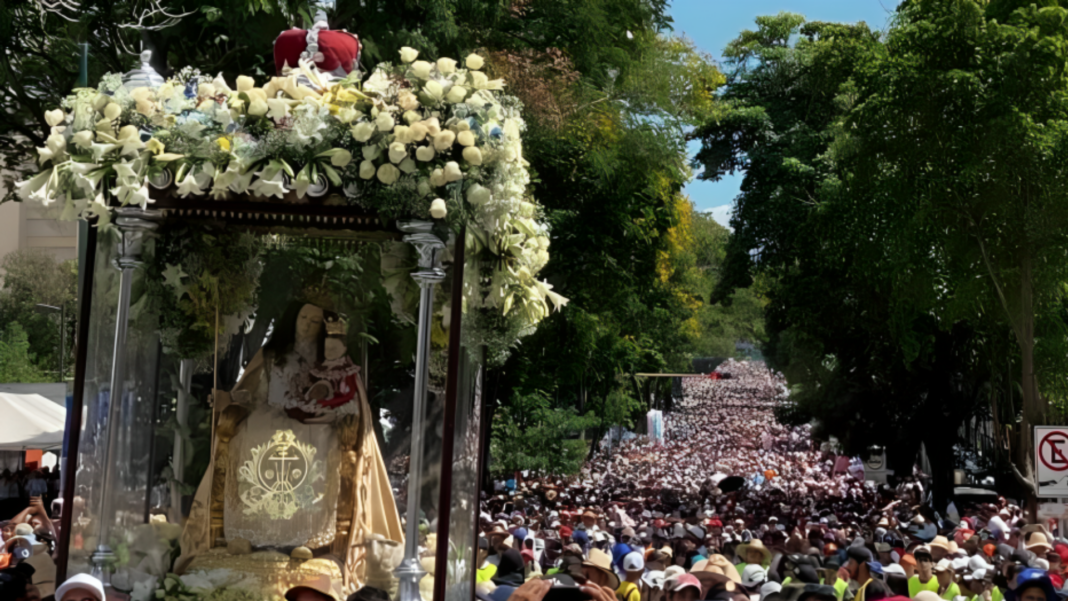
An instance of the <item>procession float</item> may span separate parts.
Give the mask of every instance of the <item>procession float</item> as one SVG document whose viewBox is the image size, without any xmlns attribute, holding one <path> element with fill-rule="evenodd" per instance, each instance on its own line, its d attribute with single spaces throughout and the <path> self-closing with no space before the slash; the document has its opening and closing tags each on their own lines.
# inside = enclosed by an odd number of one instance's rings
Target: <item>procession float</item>
<svg viewBox="0 0 1068 601">
<path fill-rule="evenodd" d="M 79 88 L 45 116 L 52 131 L 38 154 L 39 173 L 17 185 L 20 198 L 51 208 L 63 219 L 89 219 L 63 498 L 58 576 L 90 571 L 115 591 L 139 599 L 276 599 L 304 585 L 340 599 L 368 584 L 404 601 L 472 598 L 480 472 L 487 425 L 480 421 L 482 373 L 553 310 L 567 302 L 536 276 L 548 259 L 549 235 L 538 204 L 529 196 L 520 103 L 504 93 L 504 81 L 489 78 L 480 55 L 430 60 L 405 47 L 395 61 L 361 73 L 358 36 L 329 29 L 321 13 L 312 28 L 283 31 L 273 47 L 277 76 L 261 79 L 204 74 L 187 67 L 165 80 L 150 67 L 147 53 L 139 70 L 104 77 L 96 88 Z"/>
</svg>

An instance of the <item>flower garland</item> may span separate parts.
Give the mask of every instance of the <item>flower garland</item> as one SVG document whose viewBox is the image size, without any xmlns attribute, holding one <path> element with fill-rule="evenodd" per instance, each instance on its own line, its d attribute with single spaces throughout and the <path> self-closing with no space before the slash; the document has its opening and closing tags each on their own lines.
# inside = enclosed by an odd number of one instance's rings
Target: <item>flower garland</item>
<svg viewBox="0 0 1068 601">
<path fill-rule="evenodd" d="M 402 48 L 400 65 L 382 64 L 362 83 L 355 74 L 335 80 L 306 61 L 259 86 L 252 77 L 240 76 L 232 87 L 221 75 L 213 78 L 187 68 L 158 88 L 127 89 L 116 75 L 105 76 L 98 88 L 79 88 L 45 118 L 51 129 L 45 145 L 37 150 L 42 171 L 17 185 L 18 197 L 47 206 L 59 203 L 61 219 L 95 216 L 106 227 L 112 204 L 146 206 L 152 203 L 149 187 L 174 188 L 180 198 L 206 197 L 222 202 L 239 194 L 301 202 L 341 189 L 344 201 L 375 210 L 389 218 L 406 217 L 444 219 L 456 230 L 467 225 L 466 251 L 480 259 L 484 269 L 468 271 L 464 280 L 464 312 L 495 313 L 500 319 L 480 319 L 472 323 L 496 323 L 498 329 L 523 335 L 568 301 L 536 276 L 548 261 L 549 236 L 539 207 L 527 193 L 529 176 L 520 138 L 525 127 L 519 101 L 502 93 L 504 82 L 487 78 L 480 55 L 470 54 L 462 66 L 447 57 L 433 62 L 418 60 L 418 51 Z M 470 341 L 498 339 L 492 332 L 474 333 Z"/>
</svg>

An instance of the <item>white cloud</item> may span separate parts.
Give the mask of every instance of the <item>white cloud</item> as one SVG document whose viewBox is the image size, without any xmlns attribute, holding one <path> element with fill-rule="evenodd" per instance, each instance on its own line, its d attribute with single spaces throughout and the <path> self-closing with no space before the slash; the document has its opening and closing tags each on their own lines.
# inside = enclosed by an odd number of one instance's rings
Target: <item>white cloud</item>
<svg viewBox="0 0 1068 601">
<path fill-rule="evenodd" d="M 733 231 L 729 223 L 732 212 L 734 207 L 733 203 L 712 208 L 709 212 L 711 216 L 715 221 L 729 230 Z"/>
</svg>

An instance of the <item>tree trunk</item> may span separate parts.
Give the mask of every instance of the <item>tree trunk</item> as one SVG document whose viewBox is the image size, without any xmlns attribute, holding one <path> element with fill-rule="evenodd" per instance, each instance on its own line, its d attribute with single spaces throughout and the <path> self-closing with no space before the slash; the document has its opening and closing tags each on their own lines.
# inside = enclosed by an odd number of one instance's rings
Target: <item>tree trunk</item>
<svg viewBox="0 0 1068 601">
<path fill-rule="evenodd" d="M 1024 476 L 1033 479 L 1033 469 L 1032 460 L 1034 440 L 1032 432 L 1035 425 L 1041 425 L 1045 420 L 1046 413 L 1044 404 L 1038 392 L 1034 369 L 1034 307 L 1031 266 L 1030 258 L 1024 258 L 1021 262 L 1021 287 L 1020 326 L 1018 332 L 1018 339 L 1021 355 L 1022 418 L 1020 426 L 1020 443 L 1018 447 L 1018 463 Z M 1029 498 L 1029 505 L 1034 506 L 1034 498 Z"/>
</svg>

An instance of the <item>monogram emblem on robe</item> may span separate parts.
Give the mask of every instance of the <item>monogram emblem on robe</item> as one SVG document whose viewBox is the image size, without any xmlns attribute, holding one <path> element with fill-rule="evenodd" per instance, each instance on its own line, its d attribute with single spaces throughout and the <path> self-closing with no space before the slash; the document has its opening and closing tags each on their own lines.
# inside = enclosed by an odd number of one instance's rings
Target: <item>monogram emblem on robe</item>
<svg viewBox="0 0 1068 601">
<path fill-rule="evenodd" d="M 252 459 L 245 461 L 238 471 L 240 498 L 244 506 L 244 515 L 263 515 L 273 520 L 288 519 L 301 510 L 310 508 L 323 499 L 323 494 L 315 490 L 315 483 L 325 479 L 325 471 L 322 462 L 315 460 L 316 448 L 309 444 L 298 441 L 292 430 L 277 430 L 269 441 L 250 449 Z"/>
</svg>

